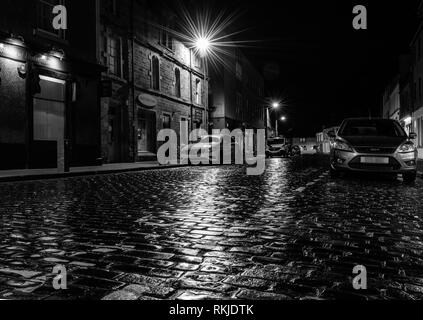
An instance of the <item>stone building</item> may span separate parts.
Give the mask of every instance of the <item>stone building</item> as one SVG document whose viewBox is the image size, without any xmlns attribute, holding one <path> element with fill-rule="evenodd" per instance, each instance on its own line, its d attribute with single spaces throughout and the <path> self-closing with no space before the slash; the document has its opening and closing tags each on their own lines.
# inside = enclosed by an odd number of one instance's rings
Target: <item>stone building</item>
<svg viewBox="0 0 423 320">
<path fill-rule="evenodd" d="M 217 70 L 213 68 L 210 72 L 211 75 L 210 94 L 211 124 L 213 129 L 266 129 L 266 102 L 264 98 L 264 82 L 263 78 L 243 53 L 239 49 L 231 48 L 225 56 L 226 63 Z"/>
<path fill-rule="evenodd" d="M 2 0 L 0 6 L 0 169 L 59 168 L 62 172 L 68 166 L 91 165 L 96 164 L 101 155 L 100 144 L 100 104 L 98 92 L 101 68 L 96 59 L 97 11 L 96 0 L 88 0 L 83 2 L 63 0 Z M 66 5 L 68 22 L 67 30 L 53 28 L 53 8 L 57 5 Z"/>
<path fill-rule="evenodd" d="M 188 122 L 188 127 L 208 129 L 208 80 L 205 74 L 205 63 L 185 44 L 168 31 L 177 27 L 177 16 L 165 4 L 147 0 L 121 0 L 117 6 L 115 0 L 101 1 L 101 10 L 99 52 L 99 58 L 108 69 L 103 75 L 103 84 L 107 89 L 102 100 L 102 117 L 103 156 L 105 162 L 138 161 L 154 159 L 158 148 L 157 135 L 160 130 L 170 128 L 179 133 L 181 122 Z"/>
<path fill-rule="evenodd" d="M 396 76 L 386 88 L 383 97 L 383 118 L 396 120 L 399 121 L 400 119 L 400 89 L 399 76 Z"/>
</svg>

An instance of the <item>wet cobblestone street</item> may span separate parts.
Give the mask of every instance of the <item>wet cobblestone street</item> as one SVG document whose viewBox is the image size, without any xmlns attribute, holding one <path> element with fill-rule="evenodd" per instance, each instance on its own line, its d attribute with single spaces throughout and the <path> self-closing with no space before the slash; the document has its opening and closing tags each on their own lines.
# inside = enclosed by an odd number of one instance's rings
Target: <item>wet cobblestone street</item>
<svg viewBox="0 0 423 320">
<path fill-rule="evenodd" d="M 423 299 L 423 181 L 419 178 L 414 186 L 390 178 L 353 176 L 335 180 L 330 179 L 327 166 L 319 158 L 309 157 L 293 159 L 273 159 L 268 161 L 266 173 L 261 176 L 247 176 L 243 167 L 198 167 L 42 181 L 0 184 L 0 298 L 7 299 L 317 299 Z M 364 264 L 368 272 L 368 291 L 357 291 L 352 288 L 353 267 Z M 55 265 L 65 265 L 68 276 L 68 290 L 56 291 L 52 285 Z"/>
</svg>

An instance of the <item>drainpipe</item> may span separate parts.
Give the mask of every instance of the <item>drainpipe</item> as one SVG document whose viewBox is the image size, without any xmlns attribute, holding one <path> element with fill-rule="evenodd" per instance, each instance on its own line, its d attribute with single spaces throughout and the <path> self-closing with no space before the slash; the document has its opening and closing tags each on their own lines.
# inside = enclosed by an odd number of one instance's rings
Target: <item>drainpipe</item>
<svg viewBox="0 0 423 320">
<path fill-rule="evenodd" d="M 133 152 L 134 162 L 137 162 L 138 154 L 137 138 L 136 121 L 137 117 L 136 113 L 135 90 L 135 62 L 134 57 L 135 51 L 134 47 L 135 43 L 134 24 L 134 0 L 131 0 L 130 5 L 130 9 L 131 15 L 130 19 L 131 47 L 131 67 L 132 89 L 132 118 L 133 136 L 132 141 L 133 139 Z"/>
<path fill-rule="evenodd" d="M 192 72 L 192 51 L 193 50 L 189 49 L 190 59 L 190 85 L 189 83 L 190 89 L 190 103 L 191 123 L 191 133 L 194 129 L 193 122 L 193 96 L 192 79 L 193 81 Z"/>
</svg>

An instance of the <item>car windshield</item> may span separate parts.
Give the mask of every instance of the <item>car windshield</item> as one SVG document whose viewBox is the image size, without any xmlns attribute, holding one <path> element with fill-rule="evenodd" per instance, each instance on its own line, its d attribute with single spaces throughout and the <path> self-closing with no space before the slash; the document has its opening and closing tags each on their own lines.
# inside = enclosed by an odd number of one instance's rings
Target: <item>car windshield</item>
<svg viewBox="0 0 423 320">
<path fill-rule="evenodd" d="M 269 140 L 268 144 L 271 145 L 282 145 L 286 142 L 282 139 L 275 139 L 273 140 Z"/>
<path fill-rule="evenodd" d="M 389 120 L 351 120 L 346 122 L 346 124 L 341 129 L 339 133 L 340 136 L 373 136 L 396 137 L 405 137 L 406 135 L 405 131 L 402 128 L 397 122 Z"/>
</svg>

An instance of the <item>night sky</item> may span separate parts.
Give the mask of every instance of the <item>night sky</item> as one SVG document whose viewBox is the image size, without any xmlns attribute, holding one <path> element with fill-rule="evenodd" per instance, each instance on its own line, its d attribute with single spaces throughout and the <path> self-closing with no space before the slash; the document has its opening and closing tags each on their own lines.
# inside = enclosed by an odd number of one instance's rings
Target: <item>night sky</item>
<svg viewBox="0 0 423 320">
<path fill-rule="evenodd" d="M 216 12 L 221 9 L 236 10 L 242 13 L 240 17 L 235 23 L 235 29 L 239 30 L 248 28 L 248 30 L 237 36 L 237 40 L 259 40 L 248 45 L 244 52 L 265 76 L 267 97 L 283 97 L 288 103 L 286 110 L 278 115 L 287 114 L 290 120 L 283 126 L 283 130 L 298 136 L 313 136 L 324 127 L 339 125 L 343 118 L 353 116 L 380 116 L 382 107 L 382 96 L 384 88 L 397 73 L 399 54 L 409 53 L 409 45 L 418 27 L 417 14 L 418 0 L 395 1 L 385 2 L 373 0 L 369 1 L 324 0 L 318 1 L 269 1 L 229 0 L 225 1 L 209 0 L 202 2 Z M 365 5 L 368 10 L 368 30 L 354 30 L 352 26 L 353 15 L 352 10 L 355 5 Z M 195 1 L 199 6 L 202 1 Z"/>
</svg>

